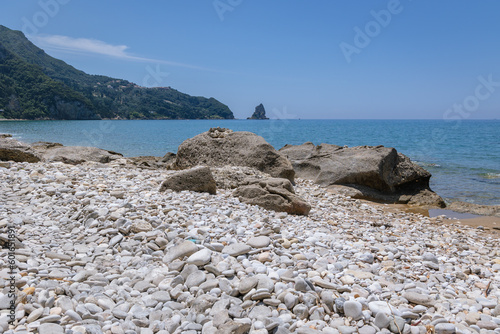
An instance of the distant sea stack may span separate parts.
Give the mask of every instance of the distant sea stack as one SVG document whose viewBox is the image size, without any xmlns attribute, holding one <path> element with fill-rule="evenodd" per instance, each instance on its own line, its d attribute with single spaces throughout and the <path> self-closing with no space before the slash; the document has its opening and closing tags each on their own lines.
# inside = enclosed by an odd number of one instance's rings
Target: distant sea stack
<svg viewBox="0 0 500 334">
<path fill-rule="evenodd" d="M 269 118 L 266 117 L 266 114 L 265 109 L 262 103 L 255 107 L 255 110 L 252 116 L 246 119 L 268 120 Z"/>
</svg>

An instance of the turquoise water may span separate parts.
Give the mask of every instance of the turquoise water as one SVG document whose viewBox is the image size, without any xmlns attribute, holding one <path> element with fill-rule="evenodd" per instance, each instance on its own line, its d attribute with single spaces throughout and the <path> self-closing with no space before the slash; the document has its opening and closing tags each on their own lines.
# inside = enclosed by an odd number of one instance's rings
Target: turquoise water
<svg viewBox="0 0 500 334">
<path fill-rule="evenodd" d="M 466 120 L 449 122 L 442 120 L 296 120 L 174 120 L 64 121 L 10 121 L 0 122 L 0 133 L 10 133 L 20 140 L 28 142 L 43 141 L 57 142 L 68 145 L 94 146 L 122 153 L 126 156 L 153 155 L 162 156 L 167 152 L 176 152 L 178 145 L 184 140 L 207 130 L 211 127 L 221 126 L 238 131 L 250 131 L 262 136 L 278 150 L 286 144 L 301 144 L 309 140 L 315 144 L 326 143 L 351 146 L 366 145 L 382 145 L 395 148 L 423 166 L 432 173 L 431 188 L 447 200 L 459 200 L 482 204 L 500 204 L 500 120 Z"/>
</svg>

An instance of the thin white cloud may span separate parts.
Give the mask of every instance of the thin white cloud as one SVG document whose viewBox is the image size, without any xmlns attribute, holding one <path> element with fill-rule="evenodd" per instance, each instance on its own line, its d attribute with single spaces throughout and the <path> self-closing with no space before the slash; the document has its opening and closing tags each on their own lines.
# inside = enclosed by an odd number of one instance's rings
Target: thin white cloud
<svg viewBox="0 0 500 334">
<path fill-rule="evenodd" d="M 113 45 L 100 40 L 83 38 L 75 38 L 67 36 L 57 35 L 33 35 L 29 37 L 32 42 L 43 49 L 49 49 L 74 53 L 88 53 L 112 57 L 130 61 L 145 62 L 170 65 L 180 67 L 209 71 L 215 71 L 210 69 L 201 67 L 194 65 L 164 60 L 160 60 L 135 56 L 126 51 L 130 48 L 125 45 Z"/>
</svg>

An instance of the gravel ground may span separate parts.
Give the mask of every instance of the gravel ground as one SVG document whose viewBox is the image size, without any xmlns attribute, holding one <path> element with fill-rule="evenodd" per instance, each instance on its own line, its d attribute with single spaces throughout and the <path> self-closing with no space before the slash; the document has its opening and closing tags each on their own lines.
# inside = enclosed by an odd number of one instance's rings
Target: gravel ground
<svg viewBox="0 0 500 334">
<path fill-rule="evenodd" d="M 403 211 L 388 212 L 378 206 L 329 193 L 308 181 L 297 180 L 296 193 L 312 205 L 309 216 L 295 216 L 241 203 L 230 190 L 218 189 L 217 195 L 189 192 L 158 192 L 161 182 L 174 171 L 142 169 L 126 164 L 122 159 L 108 165 L 89 163 L 75 166 L 58 163 L 4 163 L 0 170 L 0 333 L 215 333 L 363 333 L 500 333 L 500 250 L 498 237 L 481 229 L 453 224 L 437 224 L 436 220 Z M 8 243 L 13 234 L 19 239 L 15 243 L 15 276 L 10 273 Z M 9 325 L 10 305 L 15 298 L 14 321 Z"/>
</svg>

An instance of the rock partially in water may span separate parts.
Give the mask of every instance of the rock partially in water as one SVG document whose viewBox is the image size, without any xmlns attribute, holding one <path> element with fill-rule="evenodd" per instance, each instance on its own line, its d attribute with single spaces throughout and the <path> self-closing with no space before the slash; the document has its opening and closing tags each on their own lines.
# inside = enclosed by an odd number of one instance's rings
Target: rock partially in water
<svg viewBox="0 0 500 334">
<path fill-rule="evenodd" d="M 290 160 L 296 173 L 300 177 L 311 180 L 322 186 L 343 185 L 353 188 L 349 194 L 351 197 L 417 205 L 429 205 L 444 207 L 444 201 L 429 188 L 429 181 L 431 174 L 416 164 L 411 162 L 409 158 L 392 148 L 380 146 L 363 146 L 347 148 L 329 144 L 323 144 L 316 146 L 310 142 L 300 145 L 287 145 L 279 150 L 283 154 Z"/>
<path fill-rule="evenodd" d="M 2 134 L 0 137 L 0 161 L 4 161 L 25 162 L 33 163 L 41 161 L 42 159 L 38 152 L 37 152 L 29 145 L 13 139 L 11 135 L 7 134 Z"/>
</svg>

